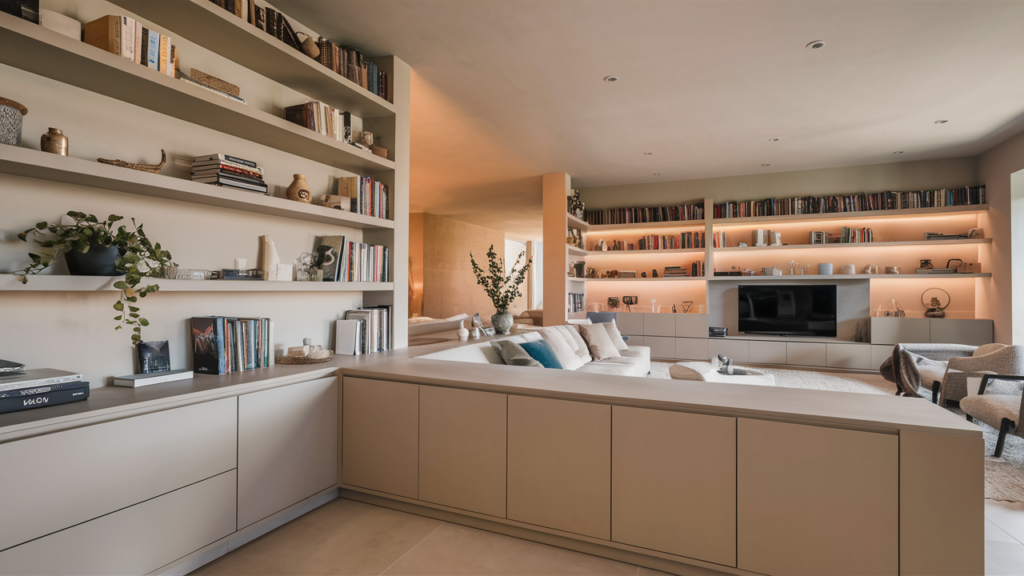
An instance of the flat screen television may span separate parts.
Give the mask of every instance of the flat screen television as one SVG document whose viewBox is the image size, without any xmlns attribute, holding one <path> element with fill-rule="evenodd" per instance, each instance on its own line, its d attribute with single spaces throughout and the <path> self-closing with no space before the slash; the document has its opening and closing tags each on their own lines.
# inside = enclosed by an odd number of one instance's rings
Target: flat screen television
<svg viewBox="0 0 1024 576">
<path fill-rule="evenodd" d="M 836 337 L 837 333 L 837 285 L 765 285 L 739 285 L 738 290 L 738 330 L 745 333 L 790 336 Z"/>
</svg>

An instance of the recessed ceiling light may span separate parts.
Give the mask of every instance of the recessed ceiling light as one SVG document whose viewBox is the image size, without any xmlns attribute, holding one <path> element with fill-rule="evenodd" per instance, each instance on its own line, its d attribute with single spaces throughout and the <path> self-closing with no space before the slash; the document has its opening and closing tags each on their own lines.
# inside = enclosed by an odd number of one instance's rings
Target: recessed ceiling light
<svg viewBox="0 0 1024 576">
<path fill-rule="evenodd" d="M 892 153 L 895 155 L 902 154 L 905 152 L 903 151 L 896 151 Z"/>
<path fill-rule="evenodd" d="M 603 80 L 606 82 L 614 82 L 618 81 L 618 77 L 616 76 L 606 76 Z"/>
<path fill-rule="evenodd" d="M 938 124 L 944 124 L 948 122 L 948 120 L 937 120 L 933 123 Z"/>
<path fill-rule="evenodd" d="M 643 155 L 649 156 L 653 154 L 652 152 L 644 152 Z"/>
<path fill-rule="evenodd" d="M 777 142 L 781 139 L 777 138 L 773 138 L 769 139 L 769 142 Z"/>
<path fill-rule="evenodd" d="M 825 46 L 825 42 L 820 40 L 816 40 L 809 43 L 805 46 L 807 49 L 816 50 L 821 48 Z"/>
<path fill-rule="evenodd" d="M 767 167 L 771 165 L 771 164 L 768 163 L 764 163 L 760 165 L 763 167 Z"/>
<path fill-rule="evenodd" d="M 660 176 L 662 174 L 660 173 L 655 173 L 652 175 L 656 176 Z"/>
</svg>

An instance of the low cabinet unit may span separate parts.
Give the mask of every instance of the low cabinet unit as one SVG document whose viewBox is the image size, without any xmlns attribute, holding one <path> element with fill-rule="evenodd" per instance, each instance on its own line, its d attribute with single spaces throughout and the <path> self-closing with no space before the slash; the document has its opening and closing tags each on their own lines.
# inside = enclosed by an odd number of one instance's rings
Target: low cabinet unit
<svg viewBox="0 0 1024 576">
<path fill-rule="evenodd" d="M 238 450 L 238 527 L 243 528 L 337 484 L 338 432 L 338 388 L 336 376 L 271 389 L 240 396 L 238 400 L 239 445 Z"/>
<path fill-rule="evenodd" d="M 729 566 L 736 566 L 736 418 L 614 406 L 612 442 L 612 541 Z"/>
<path fill-rule="evenodd" d="M 507 515 L 509 519 L 606 540 L 610 539 L 611 471 L 611 405 L 517 396 L 508 396 L 508 466 Z"/>
<path fill-rule="evenodd" d="M 343 383 L 342 415 L 342 483 L 410 498 L 418 498 L 418 429 L 419 385 L 379 380 L 345 377 Z"/>
<path fill-rule="evenodd" d="M 499 517 L 505 517 L 506 493 L 506 430 L 507 396 L 503 394 L 427 386 L 420 387 L 419 425 L 419 500 Z"/>
</svg>

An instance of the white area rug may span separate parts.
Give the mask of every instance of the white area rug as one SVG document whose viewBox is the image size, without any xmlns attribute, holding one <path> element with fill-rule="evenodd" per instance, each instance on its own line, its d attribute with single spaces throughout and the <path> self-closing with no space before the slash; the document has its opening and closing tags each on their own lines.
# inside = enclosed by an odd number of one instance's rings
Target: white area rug
<svg viewBox="0 0 1024 576">
<path fill-rule="evenodd" d="M 1002 458 L 997 459 L 993 457 L 999 431 L 979 422 L 983 432 L 985 444 L 985 476 L 986 480 L 985 497 L 991 499 L 1018 502 L 1024 502 L 1024 438 L 1007 435 Z M 858 380 L 854 378 L 816 372 L 778 369 L 757 368 L 774 375 L 776 387 L 782 387 L 870 394 L 895 394 L 895 385 L 878 379 L 867 379 L 873 383 Z M 670 379 L 668 370 L 672 363 L 652 362 L 650 378 Z M 964 419 L 964 413 L 957 408 L 947 408 L 951 412 Z"/>
</svg>

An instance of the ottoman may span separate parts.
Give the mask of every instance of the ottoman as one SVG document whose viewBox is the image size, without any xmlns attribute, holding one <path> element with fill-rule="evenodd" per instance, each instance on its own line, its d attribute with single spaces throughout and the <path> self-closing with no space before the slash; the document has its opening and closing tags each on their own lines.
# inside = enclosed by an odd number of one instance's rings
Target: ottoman
<svg viewBox="0 0 1024 576">
<path fill-rule="evenodd" d="M 748 375 L 731 375 L 718 373 L 717 360 L 714 364 L 706 362 L 680 362 L 672 365 L 669 369 L 671 379 L 698 381 L 769 386 L 775 386 L 773 375 L 749 368 L 742 368 Z"/>
</svg>

